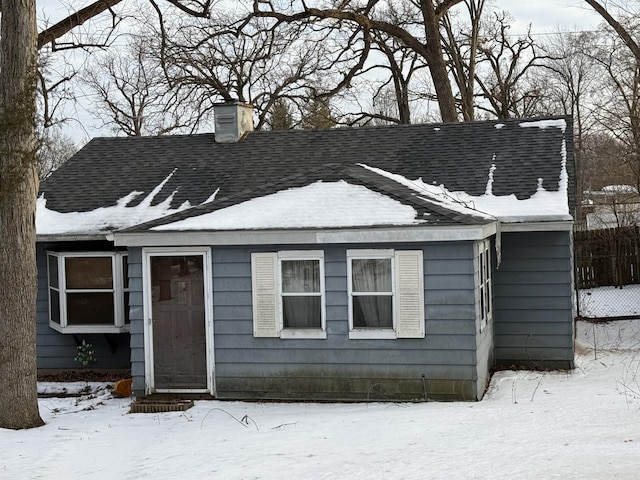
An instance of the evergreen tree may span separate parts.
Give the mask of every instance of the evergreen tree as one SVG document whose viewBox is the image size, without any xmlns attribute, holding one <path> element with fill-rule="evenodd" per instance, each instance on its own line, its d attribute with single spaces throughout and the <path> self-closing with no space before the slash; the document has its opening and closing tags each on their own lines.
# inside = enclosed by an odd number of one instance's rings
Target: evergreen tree
<svg viewBox="0 0 640 480">
<path fill-rule="evenodd" d="M 327 129 L 335 127 L 337 123 L 328 104 L 320 99 L 314 99 L 307 105 L 305 114 L 302 123 L 302 128 L 307 130 L 316 129 Z"/>
<path fill-rule="evenodd" d="M 292 129 L 294 125 L 294 120 L 288 102 L 284 99 L 279 99 L 274 102 L 269 118 L 268 123 L 271 130 L 285 130 Z"/>
</svg>

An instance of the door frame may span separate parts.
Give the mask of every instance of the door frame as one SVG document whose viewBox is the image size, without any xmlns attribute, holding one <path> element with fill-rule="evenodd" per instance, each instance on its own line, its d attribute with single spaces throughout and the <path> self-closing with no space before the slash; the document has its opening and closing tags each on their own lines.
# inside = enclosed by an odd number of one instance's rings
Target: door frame
<svg viewBox="0 0 640 480">
<path fill-rule="evenodd" d="M 144 333 L 145 369 L 145 391 L 147 395 L 154 393 L 207 393 L 216 396 L 215 379 L 215 371 L 213 317 L 212 261 L 211 249 L 207 247 L 147 247 L 142 249 Z M 201 255 L 203 259 L 203 267 L 205 326 L 207 385 L 207 389 L 156 389 L 154 383 L 152 304 L 151 265 L 150 258 L 156 256 L 182 256 L 184 255 Z"/>
</svg>

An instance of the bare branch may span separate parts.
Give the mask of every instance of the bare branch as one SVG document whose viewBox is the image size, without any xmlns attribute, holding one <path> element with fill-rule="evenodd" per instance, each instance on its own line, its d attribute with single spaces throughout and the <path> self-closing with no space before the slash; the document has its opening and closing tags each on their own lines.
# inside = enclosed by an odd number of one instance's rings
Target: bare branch
<svg viewBox="0 0 640 480">
<path fill-rule="evenodd" d="M 199 8 L 197 10 L 189 7 L 184 3 L 179 0 L 166 0 L 175 7 L 193 17 L 209 18 L 211 4 L 211 0 L 206 0 L 203 2 L 195 2 Z"/>
<path fill-rule="evenodd" d="M 616 20 L 611 15 L 597 0 L 585 0 L 592 8 L 601 15 L 604 19 L 616 32 L 638 60 L 640 60 L 640 45 L 632 38 L 627 29 Z"/>
<path fill-rule="evenodd" d="M 70 15 L 61 21 L 39 33 L 38 38 L 38 50 L 48 44 L 53 42 L 67 33 L 91 19 L 121 2 L 123 0 L 98 0 L 92 4 Z"/>
<path fill-rule="evenodd" d="M 302 9 L 296 12 L 288 13 L 277 11 L 273 4 L 270 0 L 253 0 L 253 13 L 254 17 L 271 18 L 280 23 L 311 23 L 326 19 L 337 20 L 339 25 L 343 22 L 348 22 L 368 31 L 385 33 L 410 49 L 423 58 L 429 68 L 435 89 L 442 119 L 451 122 L 457 121 L 456 107 L 443 56 L 440 34 L 439 16 L 463 0 L 447 0 L 441 3 L 430 0 L 420 0 L 412 3 L 422 18 L 415 26 L 421 25 L 424 33 L 424 38 L 420 38 L 417 33 L 408 29 L 397 23 L 373 15 L 373 11 L 378 2 L 368 2 L 364 9 L 355 7 L 348 9 L 351 4 L 348 0 L 341 2 L 338 8 L 315 8 L 307 6 L 305 2 L 301 1 Z"/>
</svg>

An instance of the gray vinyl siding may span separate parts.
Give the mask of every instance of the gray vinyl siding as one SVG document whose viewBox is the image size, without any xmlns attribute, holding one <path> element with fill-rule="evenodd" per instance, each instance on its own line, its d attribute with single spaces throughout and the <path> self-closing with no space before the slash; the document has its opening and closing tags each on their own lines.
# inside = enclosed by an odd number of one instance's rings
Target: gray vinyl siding
<svg viewBox="0 0 640 480">
<path fill-rule="evenodd" d="M 495 335 L 495 348 L 496 364 L 552 368 L 572 368 L 574 359 L 572 259 L 571 232 L 531 232 L 527 233 L 507 233 L 502 235 L 502 261 L 494 275 Z"/>
<path fill-rule="evenodd" d="M 129 369 L 129 334 L 64 334 L 56 331 L 49 326 L 48 282 L 47 273 L 47 249 L 69 250 L 74 248 L 76 244 L 59 244 L 37 244 L 37 259 L 38 285 L 36 309 L 37 359 L 37 366 L 40 371 L 66 369 Z M 93 345 L 97 362 L 86 367 L 74 361 L 77 350 L 77 342 L 83 340 Z"/>
<path fill-rule="evenodd" d="M 142 261 L 142 252 L 141 248 L 130 248 L 128 254 L 128 265 L 130 296 L 129 304 L 130 326 L 130 357 L 131 373 L 133 380 L 132 389 L 139 394 L 143 393 L 145 389 L 145 364 L 144 333 L 143 288 Z"/>
<path fill-rule="evenodd" d="M 271 251 L 295 249 L 299 247 L 273 249 L 213 248 L 213 298 L 215 369 L 217 395 L 221 398 L 363 400 L 405 399 L 476 399 L 476 348 L 472 242 L 430 244 L 422 249 L 424 258 L 426 337 L 422 339 L 372 340 L 349 340 L 348 335 L 347 261 L 346 250 L 355 246 L 332 246 L 324 248 L 327 339 L 253 338 L 250 256 L 253 251 Z M 412 245 L 386 246 L 360 246 L 356 248 L 392 248 L 417 249 Z"/>
</svg>

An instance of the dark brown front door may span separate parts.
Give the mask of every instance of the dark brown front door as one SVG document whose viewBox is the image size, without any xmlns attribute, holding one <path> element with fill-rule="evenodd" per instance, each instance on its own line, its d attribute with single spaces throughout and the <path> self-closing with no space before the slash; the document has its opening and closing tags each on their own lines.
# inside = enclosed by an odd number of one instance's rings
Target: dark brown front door
<svg viewBox="0 0 640 480">
<path fill-rule="evenodd" d="M 207 378 L 204 275 L 203 255 L 150 255 L 153 356 L 154 390 L 199 390 L 207 388 Z"/>
</svg>

